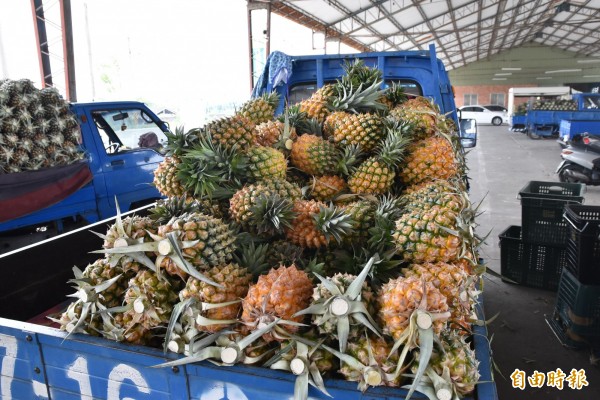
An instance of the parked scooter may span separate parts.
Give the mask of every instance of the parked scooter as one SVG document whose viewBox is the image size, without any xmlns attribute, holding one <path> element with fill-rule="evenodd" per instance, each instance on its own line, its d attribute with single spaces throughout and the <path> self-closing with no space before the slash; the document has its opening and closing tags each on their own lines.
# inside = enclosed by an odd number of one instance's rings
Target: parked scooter
<svg viewBox="0 0 600 400">
<path fill-rule="evenodd" d="M 600 185 L 600 136 L 585 134 L 577 136 L 567 142 L 567 147 L 561 151 L 561 157 L 563 160 L 556 171 L 561 182 L 580 183 L 591 185 Z"/>
</svg>

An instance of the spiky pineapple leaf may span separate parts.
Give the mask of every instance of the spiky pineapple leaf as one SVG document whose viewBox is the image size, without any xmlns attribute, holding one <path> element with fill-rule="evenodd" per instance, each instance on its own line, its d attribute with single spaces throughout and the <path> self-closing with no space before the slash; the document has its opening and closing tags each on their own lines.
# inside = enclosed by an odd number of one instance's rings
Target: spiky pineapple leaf
<svg viewBox="0 0 600 400">
<path fill-rule="evenodd" d="M 353 228 L 353 222 L 351 216 L 343 209 L 331 205 L 327 207 L 322 206 L 319 212 L 313 216 L 317 228 L 328 240 L 332 238 L 339 243 L 347 236 L 350 234 Z"/>
</svg>

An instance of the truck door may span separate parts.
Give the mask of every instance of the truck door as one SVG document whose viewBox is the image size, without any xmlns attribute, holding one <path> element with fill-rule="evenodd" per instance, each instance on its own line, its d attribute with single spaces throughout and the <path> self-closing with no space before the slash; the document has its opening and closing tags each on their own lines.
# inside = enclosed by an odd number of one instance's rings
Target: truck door
<svg viewBox="0 0 600 400">
<path fill-rule="evenodd" d="M 116 196 L 123 211 L 129 209 L 132 204 L 153 201 L 161 196 L 152 184 L 153 172 L 164 158 L 159 151 L 167 139 L 161 127 L 162 123 L 148 111 L 140 106 L 129 105 L 114 109 L 109 107 L 90 110 L 90 117 L 98 133 L 96 140 L 99 159 L 106 189 L 106 199 L 99 201 L 105 208 L 99 207 L 101 213 L 107 216 L 114 215 Z"/>
</svg>

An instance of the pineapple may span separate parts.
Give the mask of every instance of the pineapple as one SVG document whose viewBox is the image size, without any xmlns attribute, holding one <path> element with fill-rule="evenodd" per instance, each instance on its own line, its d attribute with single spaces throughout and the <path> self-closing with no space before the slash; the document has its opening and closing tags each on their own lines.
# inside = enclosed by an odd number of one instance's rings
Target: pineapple
<svg viewBox="0 0 600 400">
<path fill-rule="evenodd" d="M 299 111 L 305 113 L 308 118 L 315 119 L 320 123 L 324 122 L 326 117 L 328 116 L 330 112 L 327 106 L 329 99 L 336 94 L 335 86 L 331 84 L 327 84 L 315 91 L 309 99 L 304 100 L 299 103 Z"/>
<path fill-rule="evenodd" d="M 223 218 L 225 214 L 224 213 L 223 208 L 219 202 L 212 202 L 208 200 L 195 200 L 184 196 L 180 197 L 175 196 L 167 199 L 158 200 L 155 207 L 151 208 L 149 217 L 157 226 L 166 224 L 173 218 L 178 218 L 185 214 L 199 212 L 217 218 Z"/>
<path fill-rule="evenodd" d="M 170 318 L 173 308 L 177 301 L 177 292 L 180 287 L 177 281 L 162 280 L 158 278 L 156 274 L 149 270 L 143 269 L 130 279 L 128 288 L 124 296 L 124 302 L 128 309 L 123 314 L 123 318 L 127 321 L 127 325 L 122 326 L 126 332 L 130 330 L 135 329 L 138 324 L 144 329 L 151 330 L 160 327 L 166 328 Z"/>
<path fill-rule="evenodd" d="M 149 233 L 155 233 L 156 231 L 153 221 L 150 218 L 133 215 L 121 220 L 120 217 L 118 222 L 110 226 L 106 234 L 101 236 L 104 239 L 103 248 L 108 249 L 121 245 L 126 245 L 129 243 L 123 243 L 122 239 L 128 239 L 136 242 L 151 240 Z"/>
<path fill-rule="evenodd" d="M 243 311 L 241 319 L 248 330 L 253 331 L 280 319 L 274 330 L 263 335 L 264 339 L 268 341 L 285 339 L 286 334 L 295 333 L 298 329 L 297 325 L 286 324 L 287 321 L 299 323 L 303 320 L 302 316 L 293 317 L 295 314 L 309 305 L 313 289 L 312 282 L 306 273 L 292 265 L 288 267 L 284 266 L 271 269 L 268 274 L 260 276 L 256 284 L 251 285 L 246 296 L 243 301 Z"/>
<path fill-rule="evenodd" d="M 327 141 L 318 136 L 310 134 L 305 134 L 298 137 L 298 139 L 293 143 L 291 153 L 291 164 L 306 174 L 320 176 L 335 173 L 338 168 L 339 153 L 334 144 Z"/>
<path fill-rule="evenodd" d="M 326 204 L 312 200 L 297 200 L 294 204 L 293 211 L 296 215 L 291 222 L 291 227 L 286 231 L 286 235 L 289 241 L 302 247 L 313 248 L 325 247 L 329 245 L 332 238 L 339 243 L 344 236 L 348 235 L 351 229 L 352 225 L 350 218 L 343 210 L 332 207 L 327 207 Z"/>
<path fill-rule="evenodd" d="M 456 151 L 450 140 L 446 137 L 441 135 L 438 135 L 414 142 L 407 150 L 404 168 L 399 172 L 403 182 L 407 185 L 413 185 L 437 179 L 449 179 L 454 178 L 460 175 L 462 171 L 456 156 Z"/>
<path fill-rule="evenodd" d="M 248 165 L 248 172 L 251 178 L 257 181 L 268 179 L 285 179 L 287 168 L 287 161 L 284 154 L 278 150 L 270 147 L 260 146 L 253 146 L 248 151 L 247 155 L 249 160 Z"/>
<path fill-rule="evenodd" d="M 353 222 L 353 228 L 351 234 L 346 238 L 347 244 L 363 247 L 368 240 L 370 236 L 369 230 L 374 226 L 375 222 L 374 220 L 375 216 L 375 204 L 368 200 L 358 200 L 343 206 L 348 215 L 349 215 Z"/>
<path fill-rule="evenodd" d="M 242 115 L 237 114 L 233 116 L 219 119 L 208 123 L 205 127 L 205 131 L 211 135 L 211 138 L 214 144 L 219 144 L 229 149 L 235 146 L 242 149 L 254 143 L 254 136 L 253 131 L 256 125 L 249 118 Z"/>
<path fill-rule="evenodd" d="M 246 180 L 248 159 L 242 152 L 243 149 L 236 146 L 229 148 L 214 141 L 210 133 L 201 133 L 198 140 L 191 149 L 186 150 L 179 165 L 177 176 L 185 189 L 196 198 L 229 198 L 232 188 L 241 187 L 242 182 Z"/>
<path fill-rule="evenodd" d="M 437 129 L 439 115 L 432 103 L 421 97 L 420 98 L 412 99 L 406 101 L 397 106 L 390 111 L 390 117 L 398 121 L 407 122 L 413 126 L 415 139 L 423 139 L 434 135 Z"/>
<path fill-rule="evenodd" d="M 271 196 L 276 195 L 283 199 L 286 199 L 293 202 L 301 198 L 302 193 L 298 186 L 283 180 L 268 180 L 245 186 L 234 194 L 230 200 L 230 214 L 232 219 L 244 227 L 249 228 L 251 224 L 254 215 L 252 208 L 257 205 L 258 201 L 261 196 Z"/>
<path fill-rule="evenodd" d="M 404 156 L 405 149 L 409 142 L 405 134 L 407 126 L 393 126 L 388 129 L 387 137 L 383 142 L 375 155 L 362 162 L 351 175 L 348 179 L 348 185 L 352 193 L 361 194 L 384 194 L 390 191 L 396 176 L 396 171 Z"/>
<path fill-rule="evenodd" d="M 260 124 L 255 127 L 255 136 L 257 144 L 270 147 L 274 146 L 281 139 L 285 132 L 285 123 L 280 121 L 268 121 Z M 291 126 L 289 128 L 289 138 L 294 141 L 297 137 L 297 136 L 295 127 Z"/>
<path fill-rule="evenodd" d="M 398 354 L 391 351 L 393 343 L 391 343 L 385 338 L 362 334 L 363 336 L 349 343 L 347 354 L 352 359 L 342 358 L 343 364 L 339 371 L 348 381 L 358 382 L 358 388 L 363 392 L 367 390 L 369 386 L 385 386 L 396 387 L 400 386 L 401 380 L 400 375 L 395 373 L 398 360 Z"/>
<path fill-rule="evenodd" d="M 438 263 L 413 264 L 403 270 L 403 276 L 408 277 L 413 276 L 424 279 L 428 282 L 431 282 L 446 298 L 451 314 L 449 322 L 451 327 L 461 327 L 469 331 L 471 330 L 467 321 L 470 317 L 472 312 L 472 302 L 470 293 L 474 292 L 473 284 L 470 281 L 467 274 L 462 267 L 452 264 L 440 262 Z"/>
<path fill-rule="evenodd" d="M 434 331 L 438 336 L 447 325 L 447 321 L 449 317 L 449 308 L 446 297 L 431 283 L 420 279 L 416 277 L 400 277 L 389 281 L 381 287 L 378 298 L 379 300 L 379 316 L 383 326 L 383 331 L 397 340 L 401 338 L 406 329 L 408 329 L 411 317 L 416 310 L 421 310 L 428 313 L 440 315 L 432 322 Z"/>
<path fill-rule="evenodd" d="M 358 276 L 342 273 L 338 273 L 326 279 L 319 274 L 315 274 L 321 282 L 315 288 L 313 294 L 313 301 L 310 307 L 296 314 L 299 315 L 312 314 L 312 323 L 318 327 L 318 332 L 328 338 L 338 340 L 340 352 L 345 352 L 348 342 L 361 336 L 366 328 L 370 329 L 374 334 L 380 335 L 380 331 L 372 317 L 376 312 L 376 300 L 373 291 L 365 280 L 372 269 L 375 259 L 371 258 L 364 266 Z"/>
<path fill-rule="evenodd" d="M 158 228 L 158 238 L 165 238 L 170 232 L 174 232 L 179 241 L 190 243 L 181 249 L 183 256 L 196 270 L 203 271 L 216 266 L 227 264 L 232 259 L 235 248 L 235 238 L 228 225 L 221 220 L 201 213 L 191 213 L 175 218 Z M 188 275 L 171 256 L 165 256 L 159 266 L 163 267 L 171 275 L 178 275 L 184 280 Z"/>
<path fill-rule="evenodd" d="M 475 356 L 475 352 L 471 348 L 469 344 L 465 342 L 463 337 L 457 334 L 453 331 L 448 331 L 442 338 L 441 343 L 444 351 L 434 353 L 429 364 L 438 376 L 444 377 L 444 373 L 447 369 L 453 387 L 456 394 L 460 397 L 465 396 L 473 392 L 476 384 L 479 380 L 480 376 L 478 369 L 479 363 Z"/>
<path fill-rule="evenodd" d="M 310 195 L 313 198 L 320 201 L 328 201 L 333 199 L 344 191 L 347 187 L 346 181 L 342 177 L 335 175 L 325 175 L 327 176 L 312 177 L 312 182 L 309 189 Z"/>
<path fill-rule="evenodd" d="M 119 266 L 113 266 L 105 259 L 99 259 L 88 265 L 82 273 L 76 266 L 73 270 L 75 274 L 75 279 L 71 281 L 76 284 L 77 293 L 70 297 L 76 297 L 77 301 L 71 303 L 56 322 L 60 324 L 61 329 L 73 333 L 82 332 L 96 336 L 100 336 L 102 323 L 99 315 L 95 314 L 102 305 L 106 308 L 119 306 L 127 289 L 127 276 L 123 274 L 123 269 Z"/>
<path fill-rule="evenodd" d="M 197 327 L 200 331 L 211 332 L 216 332 L 226 327 L 228 324 L 218 324 L 217 321 L 228 321 L 236 319 L 241 309 L 241 304 L 235 301 L 245 297 L 248 291 L 251 275 L 245 268 L 242 268 L 236 264 L 232 263 L 214 267 L 204 272 L 206 276 L 213 281 L 221 285 L 221 288 L 211 285 L 192 277 L 188 278 L 185 288 L 179 294 L 180 300 L 183 301 L 189 298 L 193 298 L 202 303 L 214 304 L 233 302 L 235 303 L 220 307 L 212 308 L 202 312 L 204 318 L 213 323 L 205 325 L 197 323 Z"/>
<path fill-rule="evenodd" d="M 275 92 L 262 94 L 262 96 L 245 102 L 237 113 L 237 114 L 249 119 L 254 125 L 261 124 L 273 120 L 274 116 L 275 110 L 279 102 L 279 95 Z"/>
<path fill-rule="evenodd" d="M 378 146 L 385 136 L 386 131 L 384 125 L 383 118 L 375 114 L 371 113 L 352 114 L 348 113 L 344 117 L 339 119 L 334 123 L 333 136 L 333 140 L 337 143 L 345 146 L 351 144 L 359 145 L 365 152 L 370 152 Z M 335 112 L 336 117 L 340 118 Z"/>
</svg>

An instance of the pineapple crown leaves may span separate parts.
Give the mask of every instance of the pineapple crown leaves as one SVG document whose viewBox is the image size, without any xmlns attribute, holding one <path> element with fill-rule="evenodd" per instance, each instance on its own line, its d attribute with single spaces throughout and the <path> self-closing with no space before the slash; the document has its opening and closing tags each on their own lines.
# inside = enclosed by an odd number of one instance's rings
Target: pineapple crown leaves
<svg viewBox="0 0 600 400">
<path fill-rule="evenodd" d="M 247 168 L 248 162 L 247 157 L 240 152 L 236 146 L 226 148 L 212 142 L 210 133 L 206 133 L 194 147 L 185 152 L 178 170 L 178 177 L 186 189 L 192 192 L 195 196 L 212 198 L 216 191 L 215 198 L 219 198 L 230 193 L 230 187 L 239 188 L 247 178 Z M 220 192 L 220 188 L 225 190 Z"/>
<path fill-rule="evenodd" d="M 322 376 L 313 357 L 320 346 L 322 342 L 312 345 L 311 349 L 308 345 L 298 340 L 294 340 L 280 352 L 267 361 L 264 366 L 274 369 L 288 371 L 297 376 L 294 388 L 294 400 L 304 400 L 308 399 L 308 388 L 309 384 L 315 387 L 327 396 L 332 397 L 326 390 Z M 292 347 L 296 348 L 294 357 L 290 360 L 282 358 L 282 353 L 288 353 L 292 351 Z"/>
<path fill-rule="evenodd" d="M 351 175 L 358 164 L 363 161 L 364 152 L 359 144 L 355 144 L 347 146 L 340 150 L 340 154 L 337 169 L 339 171 L 346 176 Z"/>
<path fill-rule="evenodd" d="M 315 135 L 319 137 L 323 138 L 323 126 L 321 122 L 314 118 L 310 118 L 312 119 L 307 119 L 303 125 L 305 132 L 301 132 L 303 133 L 307 133 Z"/>
<path fill-rule="evenodd" d="M 265 234 L 272 236 L 283 232 L 287 228 L 292 228 L 291 221 L 297 216 L 293 211 L 293 203 L 290 199 L 284 198 L 276 194 L 268 196 L 262 193 L 250 210 L 252 214 L 251 225 L 255 227 L 259 234 Z"/>
<path fill-rule="evenodd" d="M 382 142 L 377 151 L 377 155 L 378 159 L 390 168 L 396 169 L 403 159 L 406 150 L 411 141 L 409 137 L 406 133 L 405 129 L 394 127 L 389 127 L 386 138 Z"/>
<path fill-rule="evenodd" d="M 276 91 L 273 91 L 269 93 L 265 93 L 261 96 L 263 100 L 269 104 L 273 109 L 277 108 L 278 104 L 279 104 L 280 96 Z"/>
<path fill-rule="evenodd" d="M 278 149 L 282 151 L 289 152 L 292 148 L 293 143 L 292 136 L 292 129 L 294 126 L 291 121 L 289 113 L 287 109 L 282 116 L 284 125 L 283 130 L 280 135 L 277 141 L 274 145 L 274 148 Z"/>
<path fill-rule="evenodd" d="M 393 82 L 392 85 L 388 86 L 385 90 L 384 94 L 386 98 L 392 105 L 394 107 L 401 104 L 406 101 L 408 97 L 405 91 L 400 82 Z"/>
<path fill-rule="evenodd" d="M 162 199 L 157 202 L 154 207 L 149 210 L 149 217 L 158 225 L 166 223 L 174 217 L 179 217 L 187 213 L 200 212 L 200 206 L 198 202 L 194 200 L 191 201 L 185 196 L 174 196 L 167 199 Z"/>
<path fill-rule="evenodd" d="M 370 237 L 368 241 L 369 249 L 382 254 L 390 251 L 395 253 L 395 247 L 392 234 L 395 228 L 395 221 L 400 218 L 403 212 L 400 206 L 402 200 L 400 197 L 390 194 L 377 198 L 377 206 L 374 215 L 374 224 L 369 230 Z"/>
<path fill-rule="evenodd" d="M 308 132 L 307 127 L 308 116 L 306 112 L 300 110 L 300 104 L 295 104 L 286 106 L 284 113 L 277 118 L 281 122 L 286 123 L 286 119 L 290 127 L 294 127 L 299 135 L 300 134 Z"/>
<path fill-rule="evenodd" d="M 353 221 L 350 215 L 345 210 L 332 205 L 328 206 L 321 206 L 320 211 L 313 216 L 317 229 L 325 236 L 328 241 L 332 237 L 336 242 L 340 243 L 344 237 L 350 234 L 353 228 Z"/>
<path fill-rule="evenodd" d="M 254 279 L 268 270 L 270 267 L 267 261 L 268 251 L 268 244 L 257 244 L 252 241 L 239 246 L 233 256 L 237 264 L 246 269 L 252 274 Z"/>
<path fill-rule="evenodd" d="M 197 142 L 199 129 L 197 128 L 191 130 L 186 133 L 183 126 L 175 127 L 175 133 L 168 132 L 164 133 L 167 138 L 167 143 L 165 147 L 167 156 L 177 155 L 181 155 L 185 150 L 190 148 Z"/>
<path fill-rule="evenodd" d="M 381 96 L 382 92 L 380 88 L 382 82 L 379 80 L 374 82 L 370 86 L 364 87 L 363 83 L 357 87 L 352 85 L 348 88 L 343 85 L 338 86 L 341 92 L 337 97 L 333 97 L 328 100 L 327 106 L 330 111 L 345 111 L 359 113 L 366 112 L 370 112 L 378 110 L 387 110 L 386 106 L 378 101 Z"/>
<path fill-rule="evenodd" d="M 356 276 L 347 289 L 343 292 L 333 281 L 318 274 L 314 273 L 324 287 L 331 295 L 329 298 L 323 298 L 318 301 L 307 308 L 298 312 L 294 316 L 310 314 L 319 316 L 313 321 L 317 325 L 321 325 L 331 321 L 337 323 L 337 334 L 339 343 L 340 351 L 345 353 L 347 345 L 350 328 L 350 317 L 363 325 L 377 335 L 381 337 L 380 330 L 375 322 L 368 312 L 366 306 L 361 300 L 363 284 L 378 258 L 377 254 L 367 262 L 358 276 Z"/>
<path fill-rule="evenodd" d="M 339 83 L 341 85 L 349 88 L 353 86 L 358 87 L 359 85 L 368 86 L 376 82 L 381 82 L 383 78 L 383 72 L 375 67 L 372 68 L 367 66 L 363 60 L 359 59 L 355 59 L 354 61 L 345 60 L 343 67 L 345 74 Z"/>
</svg>

